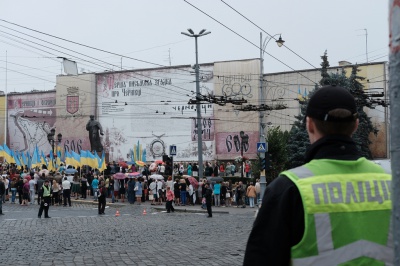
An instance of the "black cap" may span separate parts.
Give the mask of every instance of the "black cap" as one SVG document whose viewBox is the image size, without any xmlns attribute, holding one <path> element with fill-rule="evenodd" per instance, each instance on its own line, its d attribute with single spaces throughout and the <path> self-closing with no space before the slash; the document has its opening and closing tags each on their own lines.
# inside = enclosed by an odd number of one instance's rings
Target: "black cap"
<svg viewBox="0 0 400 266">
<path fill-rule="evenodd" d="M 306 116 L 316 119 L 324 121 L 342 122 L 349 121 L 354 121 L 358 117 L 356 105 L 355 100 L 352 94 L 346 89 L 342 87 L 332 86 L 328 85 L 316 90 L 309 100 L 306 112 Z M 329 116 L 328 113 L 335 109 L 344 109 L 349 111 L 352 113 L 347 117 L 339 117 Z"/>
</svg>

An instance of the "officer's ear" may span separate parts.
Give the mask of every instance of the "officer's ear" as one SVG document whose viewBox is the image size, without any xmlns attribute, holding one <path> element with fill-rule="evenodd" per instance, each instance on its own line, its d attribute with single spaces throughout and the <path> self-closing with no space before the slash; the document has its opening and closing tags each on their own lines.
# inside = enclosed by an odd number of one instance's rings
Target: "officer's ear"
<svg viewBox="0 0 400 266">
<path fill-rule="evenodd" d="M 359 124 L 359 120 L 357 117 L 356 121 L 353 132 L 352 131 L 352 135 L 357 131 Z"/>
<path fill-rule="evenodd" d="M 309 138 L 311 144 L 312 144 L 318 140 L 322 137 L 323 137 L 321 133 L 318 130 L 314 122 L 313 118 L 307 117 L 306 118 L 306 128 Z"/>
</svg>

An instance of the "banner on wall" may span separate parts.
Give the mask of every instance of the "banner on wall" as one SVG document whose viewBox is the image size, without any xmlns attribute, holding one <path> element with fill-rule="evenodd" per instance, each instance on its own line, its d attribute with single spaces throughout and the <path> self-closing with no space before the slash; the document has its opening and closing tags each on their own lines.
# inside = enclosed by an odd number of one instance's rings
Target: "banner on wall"
<svg viewBox="0 0 400 266">
<path fill-rule="evenodd" d="M 33 93 L 9 95 L 7 98 L 8 108 L 8 141 L 10 149 L 18 151 L 33 153 L 36 146 L 41 150 L 48 152 L 52 149 L 47 139 L 47 135 L 54 126 L 56 119 L 56 95 L 55 91 L 49 92 Z"/>
<path fill-rule="evenodd" d="M 142 71 L 137 71 L 118 73 L 106 73 L 97 76 L 98 114 L 98 119 L 102 126 L 105 133 L 103 140 L 103 145 L 109 155 L 110 161 L 126 160 L 131 157 L 131 150 L 135 150 L 134 145 L 141 145 L 142 149 L 141 156 L 145 153 L 145 161 L 161 160 L 163 155 L 169 155 L 168 146 L 177 145 L 177 154 L 173 159 L 177 161 L 197 161 L 198 157 L 197 146 L 197 136 L 196 105 L 189 105 L 190 94 L 195 90 L 194 78 L 190 73 L 191 69 L 164 68 Z M 215 151 L 213 118 L 214 114 L 213 105 L 204 103 L 201 107 L 203 134 L 203 154 L 204 160 L 213 160 Z M 205 73 L 202 77 L 201 84 L 202 93 L 213 93 L 212 66 L 206 66 L 201 69 Z"/>
</svg>

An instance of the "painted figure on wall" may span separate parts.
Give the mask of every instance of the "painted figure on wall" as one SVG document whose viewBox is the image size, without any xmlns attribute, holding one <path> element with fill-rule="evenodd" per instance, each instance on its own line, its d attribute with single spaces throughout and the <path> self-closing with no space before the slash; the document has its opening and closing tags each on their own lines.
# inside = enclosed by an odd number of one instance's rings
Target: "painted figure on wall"
<svg viewBox="0 0 400 266">
<path fill-rule="evenodd" d="M 90 115 L 90 119 L 86 125 L 86 130 L 89 131 L 89 138 L 91 146 L 91 151 L 103 152 L 103 147 L 101 143 L 100 135 L 104 135 L 103 130 L 101 125 L 98 121 L 94 120 L 94 115 Z"/>
</svg>

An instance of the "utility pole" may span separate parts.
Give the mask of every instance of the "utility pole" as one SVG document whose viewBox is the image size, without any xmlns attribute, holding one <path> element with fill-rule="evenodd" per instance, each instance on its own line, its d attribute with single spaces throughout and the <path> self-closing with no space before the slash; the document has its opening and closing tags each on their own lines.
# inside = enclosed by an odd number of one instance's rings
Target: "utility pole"
<svg viewBox="0 0 400 266">
<path fill-rule="evenodd" d="M 263 54 L 264 54 L 262 42 L 263 42 L 262 32 L 260 32 L 260 75 L 259 94 L 260 104 L 264 104 L 265 100 L 265 96 L 263 88 L 263 71 L 264 73 L 263 66 Z M 264 143 L 262 142 L 266 142 L 265 129 L 265 111 L 260 110 L 262 111 L 259 112 L 260 119 L 259 138 L 259 142 Z M 258 203 L 256 204 L 260 204 L 263 198 L 265 189 L 266 189 L 266 173 L 267 169 L 265 169 L 260 172 L 260 198 Z M 261 158 L 261 162 L 265 157 L 265 153 L 261 152 L 258 156 Z M 268 147 L 268 145 L 265 146 Z"/>
<path fill-rule="evenodd" d="M 394 264 L 392 265 L 399 266 L 400 264 L 400 195 L 400 167 L 399 163 L 400 157 L 400 116 L 398 115 L 400 111 L 400 29 L 399 23 L 400 19 L 400 7 L 398 1 L 394 0 L 390 0 L 389 3 L 389 46 L 390 50 L 389 57 L 389 73 L 390 113 L 391 155 L 392 183 L 392 202 L 393 206 L 392 213 L 392 226 L 394 249 Z"/>
<path fill-rule="evenodd" d="M 201 105 L 199 100 L 196 105 L 197 117 L 197 127 L 198 149 L 198 165 L 199 171 L 198 173 L 200 181 L 203 177 L 203 157 L 202 136 L 202 132 L 201 109 Z M 195 39 L 195 47 L 196 63 L 195 67 L 196 83 L 196 99 L 198 99 L 200 94 L 200 81 L 199 76 L 198 53 L 198 47 L 197 38 L 212 33 L 210 32 L 206 32 L 206 30 L 205 29 L 201 30 L 198 34 L 194 34 L 193 30 L 192 29 L 188 29 L 189 34 L 185 32 L 180 33 L 189 37 L 194 37 Z"/>
<path fill-rule="evenodd" d="M 265 103 L 265 94 L 263 86 L 263 61 L 264 61 L 263 57 L 265 49 L 269 42 L 273 39 L 278 35 L 280 36 L 278 40 L 275 40 L 279 48 L 286 42 L 281 38 L 281 34 L 276 34 L 272 36 L 267 37 L 263 42 L 262 32 L 260 32 L 260 78 L 259 89 L 260 97 L 259 95 L 260 102 L 260 106 L 256 108 L 249 107 L 249 110 L 254 109 L 259 110 L 260 117 L 259 142 L 266 142 L 267 137 L 265 133 L 265 129 L 266 125 L 265 120 L 265 110 L 269 108 Z M 262 201 L 263 196 L 266 188 L 266 178 L 265 173 L 266 169 L 260 172 L 260 200 Z M 260 153 L 259 155 L 261 159 L 265 158 L 265 153 Z M 268 149 L 268 143 L 265 147 Z"/>
</svg>

